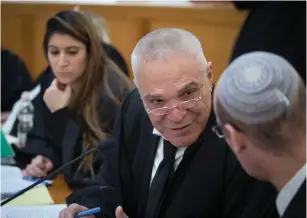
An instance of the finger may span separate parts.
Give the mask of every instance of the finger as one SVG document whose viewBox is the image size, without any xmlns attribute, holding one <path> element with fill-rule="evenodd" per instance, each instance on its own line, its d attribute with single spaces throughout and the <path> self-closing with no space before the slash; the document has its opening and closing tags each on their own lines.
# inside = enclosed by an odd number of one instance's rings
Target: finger
<svg viewBox="0 0 307 218">
<path fill-rule="evenodd" d="M 35 158 L 35 162 L 39 163 L 43 163 L 45 158 L 45 157 L 41 155 L 37 155 Z"/>
<path fill-rule="evenodd" d="M 31 174 L 25 169 L 24 168 L 21 172 L 23 177 L 29 177 L 33 175 L 29 175 Z"/>
<path fill-rule="evenodd" d="M 74 204 L 69 205 L 69 206 L 60 212 L 60 218 L 74 218 L 77 213 L 87 210 L 88 208 L 85 207 L 74 203 Z"/>
<path fill-rule="evenodd" d="M 51 84 L 50 87 L 56 87 L 57 85 L 57 79 L 56 78 L 54 79 L 53 80 Z"/>
<path fill-rule="evenodd" d="M 24 169 L 22 173 L 24 177 L 25 176 L 30 177 L 35 177 L 35 175 L 34 175 L 29 167 L 31 165 L 27 165 L 25 169 Z"/>
<path fill-rule="evenodd" d="M 124 212 L 122 207 L 120 206 L 119 205 L 116 209 L 115 214 L 116 218 L 128 218 L 128 217 Z"/>
<path fill-rule="evenodd" d="M 40 177 L 38 178 L 46 176 L 46 172 L 42 169 L 40 168 L 36 165 L 30 164 L 32 165 L 28 165 L 27 170 L 30 174 L 32 174 L 33 177 Z"/>
<path fill-rule="evenodd" d="M 48 172 L 52 170 L 53 168 L 53 164 L 50 160 L 46 160 L 48 161 L 45 161 L 45 168 L 46 172 Z"/>
<path fill-rule="evenodd" d="M 46 164 L 46 163 L 51 162 L 49 158 L 42 156 L 42 162 Z"/>
<path fill-rule="evenodd" d="M 32 164 L 37 166 L 41 168 L 43 168 L 45 166 L 44 161 L 44 157 L 39 155 L 37 156 L 33 159 L 32 158 L 31 164 L 32 166 Z"/>
<path fill-rule="evenodd" d="M 34 177 L 40 178 L 46 176 L 46 175 L 45 171 L 40 168 L 36 166 L 29 166 L 27 170 L 29 172 L 33 175 L 31 176 Z"/>
</svg>

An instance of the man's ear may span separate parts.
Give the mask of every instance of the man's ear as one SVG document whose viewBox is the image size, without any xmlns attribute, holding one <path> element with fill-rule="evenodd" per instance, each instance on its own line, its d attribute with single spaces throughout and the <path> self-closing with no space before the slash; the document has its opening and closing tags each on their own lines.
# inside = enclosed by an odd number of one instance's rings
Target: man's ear
<svg viewBox="0 0 307 218">
<path fill-rule="evenodd" d="M 213 77 L 212 62 L 209 61 L 207 64 L 207 76 L 208 80 L 211 80 L 212 82 Z"/>
<path fill-rule="evenodd" d="M 244 141 L 244 136 L 239 132 L 230 124 L 225 124 L 224 127 L 225 134 L 225 138 L 228 144 L 235 154 L 237 154 L 244 150 L 246 147 Z"/>
</svg>

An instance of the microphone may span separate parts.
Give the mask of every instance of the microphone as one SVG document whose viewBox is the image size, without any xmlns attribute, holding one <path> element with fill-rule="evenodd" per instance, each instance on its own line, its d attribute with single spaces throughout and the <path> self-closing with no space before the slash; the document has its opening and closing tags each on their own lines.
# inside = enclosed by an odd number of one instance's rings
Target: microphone
<svg viewBox="0 0 307 218">
<path fill-rule="evenodd" d="M 43 178 L 39 180 L 27 187 L 17 192 L 17 193 L 1 202 L 0 205 L 1 206 L 2 206 L 8 203 L 14 199 L 18 197 L 31 189 L 36 186 L 40 184 L 46 180 L 50 180 L 60 173 L 61 173 L 62 170 L 72 164 L 86 156 L 92 153 L 99 151 L 103 153 L 104 153 L 105 149 L 107 152 L 112 147 L 110 146 L 114 147 L 115 141 L 111 139 L 107 140 L 102 142 L 95 148 L 90 149 L 83 153 L 81 155 L 67 163 L 57 169 Z"/>
</svg>

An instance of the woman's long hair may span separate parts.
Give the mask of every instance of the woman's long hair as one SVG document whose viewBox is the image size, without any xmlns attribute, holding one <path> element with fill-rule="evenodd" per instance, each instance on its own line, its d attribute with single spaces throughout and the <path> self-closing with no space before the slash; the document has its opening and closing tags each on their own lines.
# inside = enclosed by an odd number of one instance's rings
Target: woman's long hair
<svg viewBox="0 0 307 218">
<path fill-rule="evenodd" d="M 45 55 L 47 58 L 48 47 L 48 43 L 52 35 L 56 33 L 66 34 L 76 39 L 81 42 L 86 46 L 87 54 L 87 64 L 85 70 L 79 79 L 77 85 L 73 89 L 72 95 L 68 107 L 82 128 L 83 133 L 82 142 L 84 151 L 94 147 L 101 141 L 106 139 L 107 135 L 100 122 L 99 114 L 101 110 L 98 111 L 98 102 L 101 96 L 102 91 L 106 92 L 115 105 L 121 105 L 123 98 L 123 90 L 128 90 L 132 88 L 130 81 L 108 57 L 102 48 L 101 44 L 101 40 L 91 22 L 81 13 L 71 10 L 66 11 L 61 11 L 47 21 L 46 32 L 44 38 L 43 46 Z M 109 84 L 108 76 L 109 72 L 114 72 L 118 74 L 119 84 L 121 91 L 118 93 L 114 93 Z M 93 155 L 89 155 L 80 163 L 78 170 L 90 171 L 91 174 L 94 175 L 93 166 Z"/>
</svg>

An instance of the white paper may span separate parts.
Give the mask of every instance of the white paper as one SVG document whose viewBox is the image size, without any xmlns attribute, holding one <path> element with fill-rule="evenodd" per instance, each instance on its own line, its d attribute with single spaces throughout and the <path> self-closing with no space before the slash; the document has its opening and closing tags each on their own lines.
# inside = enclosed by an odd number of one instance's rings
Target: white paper
<svg viewBox="0 0 307 218">
<path fill-rule="evenodd" d="M 24 180 L 20 169 L 18 167 L 10 166 L 5 166 L 1 165 L 1 193 L 15 193 L 25 188 L 34 183 L 35 182 Z M 36 186 L 45 185 L 42 183 Z"/>
<path fill-rule="evenodd" d="M 1 165 L 1 182 L 2 182 L 7 179 L 22 179 L 22 174 L 21 170 L 17 167 L 13 166 L 7 166 Z"/>
<path fill-rule="evenodd" d="M 18 115 L 22 105 L 22 102 L 20 98 L 14 105 L 11 112 L 8 118 L 2 127 L 3 133 L 6 134 L 10 134 L 11 131 L 13 127 Z M 38 85 L 36 87 L 29 92 L 29 98 L 31 101 L 40 93 L 41 87 L 42 86 Z"/>
<path fill-rule="evenodd" d="M 1 213 L 1 217 L 4 218 L 58 218 L 59 216 L 60 211 L 67 207 L 66 206 L 65 204 L 60 204 L 56 205 L 36 206 L 6 206 L 2 207 Z"/>
<path fill-rule="evenodd" d="M 21 190 L 33 184 L 35 182 L 28 181 L 21 179 L 6 179 L 1 181 L 1 193 L 12 193 L 10 194 L 16 193 Z"/>
</svg>

